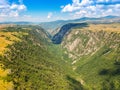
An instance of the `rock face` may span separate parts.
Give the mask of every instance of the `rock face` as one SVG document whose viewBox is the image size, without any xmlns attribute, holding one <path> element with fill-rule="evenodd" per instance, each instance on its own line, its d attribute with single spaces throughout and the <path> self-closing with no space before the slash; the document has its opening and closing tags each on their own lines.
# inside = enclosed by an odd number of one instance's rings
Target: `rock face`
<svg viewBox="0 0 120 90">
<path fill-rule="evenodd" d="M 82 28 L 82 27 L 86 27 L 88 25 L 85 23 L 71 23 L 67 24 L 61 27 L 60 31 L 56 34 L 53 36 L 52 41 L 54 44 L 60 44 L 62 42 L 63 38 L 65 35 L 66 34 L 73 28 L 77 27 Z"/>
<path fill-rule="evenodd" d="M 86 27 L 80 28 L 72 28 L 71 31 L 66 34 L 63 39 L 61 44 L 65 51 L 66 55 L 72 60 L 68 62 L 71 64 L 72 70 L 78 73 L 79 75 L 80 81 L 82 84 L 87 86 L 87 89 L 83 89 L 86 90 L 93 90 L 93 88 L 96 90 L 106 90 L 104 89 L 119 90 L 120 88 L 120 80 L 117 78 L 120 78 L 120 24 L 118 23 L 115 23 L 111 24 L 90 24 Z M 112 88 L 111 86 L 111 82 L 113 86 Z M 116 83 L 117 81 L 117 85 Z"/>
<path fill-rule="evenodd" d="M 66 50 L 67 50 L 67 51 L 69 58 L 76 59 L 81 58 L 83 56 L 92 55 L 98 51 L 100 49 L 105 46 L 109 46 L 106 48 L 118 48 L 119 45 L 118 42 L 120 43 L 119 37 L 120 39 L 120 33 L 119 33 L 120 31 L 116 31 L 118 30 L 118 27 L 114 28 L 116 26 L 114 25 L 110 27 L 109 25 L 96 25 L 96 27 L 93 25 L 89 25 L 88 27 L 80 28 L 75 28 L 71 30 L 72 31 L 68 33 L 64 38 L 62 43 L 62 47 Z M 102 28 L 105 27 L 104 29 Z M 104 30 L 101 30 L 102 29 Z"/>
</svg>

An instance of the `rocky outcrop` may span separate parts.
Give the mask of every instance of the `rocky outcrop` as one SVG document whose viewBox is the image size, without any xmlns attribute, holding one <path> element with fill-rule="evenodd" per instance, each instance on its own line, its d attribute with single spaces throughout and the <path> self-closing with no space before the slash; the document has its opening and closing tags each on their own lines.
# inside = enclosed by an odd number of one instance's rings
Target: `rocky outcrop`
<svg viewBox="0 0 120 90">
<path fill-rule="evenodd" d="M 107 27 L 105 28 L 103 29 L 105 30 L 101 30 L 102 26 L 97 27 L 99 28 L 90 25 L 90 26 L 82 28 L 78 28 L 72 29 L 70 33 L 67 34 L 64 38 L 62 43 L 62 47 L 66 50 L 67 50 L 67 51 L 69 58 L 73 58 L 71 59 L 75 60 L 84 56 L 91 55 L 95 54 L 98 50 L 105 46 L 107 46 L 107 48 L 112 48 L 110 49 L 114 48 L 113 49 L 118 47 L 120 42 L 119 37 L 120 39 L 120 35 L 118 31 L 117 30 L 116 32 L 114 27 L 113 30 L 111 26 L 112 31 L 109 30 L 111 29 L 107 30 L 107 28 L 109 26 L 104 25 L 104 27 Z M 92 27 L 92 29 L 91 31 L 89 27 Z M 94 29 L 95 27 L 96 31 Z M 97 24 L 96 26 L 98 26 Z"/>
<path fill-rule="evenodd" d="M 86 27 L 88 25 L 85 23 L 70 23 L 68 24 L 67 24 L 61 27 L 60 31 L 56 34 L 53 36 L 52 41 L 54 44 L 60 44 L 62 41 L 64 36 L 73 28 L 80 27 L 78 28 Z"/>
</svg>

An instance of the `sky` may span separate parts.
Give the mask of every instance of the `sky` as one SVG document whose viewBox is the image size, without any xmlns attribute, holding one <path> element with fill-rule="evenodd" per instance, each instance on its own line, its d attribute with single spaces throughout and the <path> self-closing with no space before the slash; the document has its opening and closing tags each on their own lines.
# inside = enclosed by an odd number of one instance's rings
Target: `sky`
<svg viewBox="0 0 120 90">
<path fill-rule="evenodd" d="M 62 20 L 75 19 L 85 17 L 102 17 L 110 15 L 119 16 L 120 16 L 120 0 L 0 0 L 0 22 L 9 21 L 23 21 L 40 22 L 44 22 L 58 20 Z"/>
</svg>

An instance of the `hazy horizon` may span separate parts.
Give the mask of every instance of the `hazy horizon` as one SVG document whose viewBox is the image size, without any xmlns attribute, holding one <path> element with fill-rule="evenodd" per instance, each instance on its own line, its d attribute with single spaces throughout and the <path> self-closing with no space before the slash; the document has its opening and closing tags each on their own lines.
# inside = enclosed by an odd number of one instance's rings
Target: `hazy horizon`
<svg viewBox="0 0 120 90">
<path fill-rule="evenodd" d="M 52 1 L 46 0 L 42 1 L 36 0 L 32 1 L 34 0 L 1 0 L 0 3 L 0 22 L 6 22 L 13 21 L 13 22 L 17 21 L 21 21 L 38 22 L 45 22 L 58 20 L 62 20 L 75 19 L 85 17 L 93 17 L 97 18 L 98 17 L 102 17 L 110 15 L 116 16 L 120 16 L 120 1 L 118 0 L 83 0 L 63 0 L 65 1 L 57 0 L 58 1 L 54 0 Z"/>
</svg>

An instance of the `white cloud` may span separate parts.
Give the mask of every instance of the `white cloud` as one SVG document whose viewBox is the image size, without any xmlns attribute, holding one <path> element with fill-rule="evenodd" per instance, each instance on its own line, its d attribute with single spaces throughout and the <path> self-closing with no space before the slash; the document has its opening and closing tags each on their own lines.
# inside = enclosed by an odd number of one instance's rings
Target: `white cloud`
<svg viewBox="0 0 120 90">
<path fill-rule="evenodd" d="M 67 4 L 66 6 L 62 6 L 62 10 L 61 11 L 63 12 L 72 13 L 72 14 L 74 18 L 77 17 L 75 18 L 82 17 L 97 17 L 101 16 L 114 15 L 119 15 L 120 17 L 120 3 L 119 3 L 120 1 L 118 0 L 72 0 L 72 4 Z"/>
<path fill-rule="evenodd" d="M 67 5 L 64 7 L 63 6 L 62 12 L 71 12 L 75 10 L 75 7 L 74 7 L 69 4 Z"/>
<path fill-rule="evenodd" d="M 66 6 L 62 7 L 62 12 L 71 12 L 81 9 L 83 7 L 89 6 L 89 5 L 93 3 L 93 1 L 89 0 L 82 0 L 80 3 L 80 0 L 71 0 L 74 2 L 71 4 L 67 4 Z"/>
<path fill-rule="evenodd" d="M 19 5 L 13 4 L 10 6 L 10 9 L 16 9 L 18 6 Z"/>
<path fill-rule="evenodd" d="M 19 4 L 13 3 L 8 2 L 8 0 L 0 0 L 0 17 L 4 18 L 7 17 L 7 18 L 10 17 L 18 17 L 21 13 L 21 12 L 26 10 L 27 8 L 26 7 L 22 2 L 22 0 L 19 0 L 18 3 Z"/>
<path fill-rule="evenodd" d="M 105 3 L 103 2 L 110 3 L 108 2 L 113 3 L 120 3 L 120 0 L 96 0 L 97 3 Z"/>
<path fill-rule="evenodd" d="M 23 5 L 19 5 L 18 7 L 18 10 L 26 10 L 26 6 L 22 4 Z"/>
<path fill-rule="evenodd" d="M 52 12 L 48 13 L 48 14 L 47 18 L 50 19 L 53 15 L 53 13 Z"/>
<path fill-rule="evenodd" d="M 13 4 L 10 6 L 10 9 L 22 11 L 21 10 L 23 11 L 26 10 L 26 6 L 22 4 L 21 5 Z"/>
<path fill-rule="evenodd" d="M 19 16 L 18 11 L 11 11 L 9 14 L 10 17 L 18 17 Z"/>
</svg>

